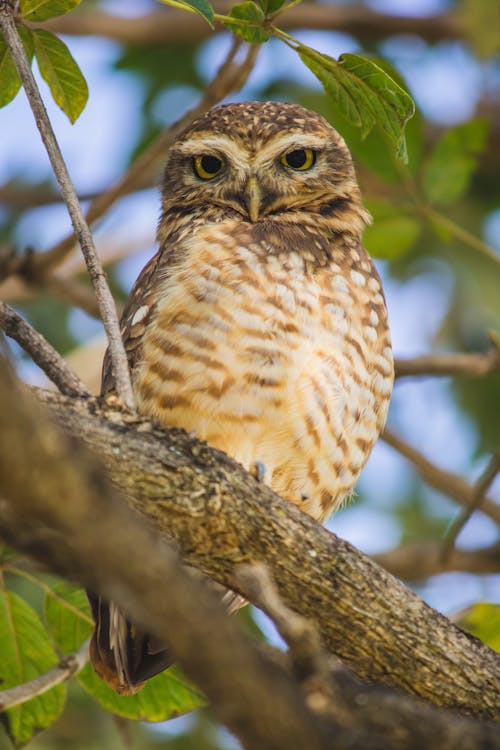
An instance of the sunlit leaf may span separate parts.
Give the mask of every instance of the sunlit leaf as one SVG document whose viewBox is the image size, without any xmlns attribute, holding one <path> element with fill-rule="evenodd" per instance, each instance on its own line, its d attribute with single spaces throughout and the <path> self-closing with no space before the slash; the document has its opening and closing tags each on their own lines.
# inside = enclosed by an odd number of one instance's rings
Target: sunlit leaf
<svg viewBox="0 0 500 750">
<path fill-rule="evenodd" d="M 500 652 L 500 604 L 478 603 L 460 613 L 455 620 L 458 625 L 474 635 L 493 649 Z"/>
<path fill-rule="evenodd" d="M 79 116 L 88 101 L 88 89 L 86 81 L 78 65 L 72 56 L 66 44 L 51 32 L 46 30 L 37 29 L 33 31 L 35 54 L 42 76 L 49 86 L 54 99 L 73 124 Z"/>
<path fill-rule="evenodd" d="M 0 35 L 0 108 L 6 105 L 15 98 L 21 87 L 21 82 L 11 55 L 3 38 Z M 18 31 L 22 40 L 25 51 L 31 63 L 33 55 L 33 36 L 30 30 L 23 26 L 19 26 Z"/>
<path fill-rule="evenodd" d="M 373 257 L 389 259 L 395 259 L 400 257 L 410 250 L 417 240 L 421 231 L 421 224 L 416 218 L 403 213 L 388 203 L 380 201 L 367 201 L 367 205 L 374 219 L 373 224 L 366 228 L 363 238 L 363 243 L 368 251 Z"/>
<path fill-rule="evenodd" d="M 321 54 L 306 46 L 298 45 L 297 51 L 305 65 L 315 74 L 346 118 L 360 128 L 364 138 L 377 123 L 395 144 L 398 158 L 407 163 L 407 156 L 404 129 L 407 122 L 413 115 L 415 110 L 413 100 L 383 69 L 370 59 L 354 54 L 342 54 L 338 61 L 326 55 Z"/>
<path fill-rule="evenodd" d="M 25 601 L 15 594 L 4 589 L 0 589 L 0 684 L 4 689 L 25 683 L 44 673 L 57 664 L 58 658 L 47 633 L 36 612 Z M 35 733 L 53 723 L 63 710 L 67 688 L 61 684 L 36 697 L 8 710 L 6 714 L 6 728 L 15 746 L 19 746 L 28 742 Z"/>
<path fill-rule="evenodd" d="M 213 29 L 214 25 L 214 10 L 208 0 L 158 0 L 167 5 L 196 13 L 204 18 Z"/>
<path fill-rule="evenodd" d="M 230 15 L 236 21 L 225 21 L 225 25 L 245 40 L 251 43 L 262 43 L 268 40 L 271 36 L 269 32 L 262 27 L 262 24 L 265 20 L 265 14 L 261 7 L 250 0 L 234 6 L 230 11 Z M 238 23 L 238 20 L 243 20 L 257 25 L 251 26 Z"/>
<path fill-rule="evenodd" d="M 175 667 L 171 668 L 148 681 L 140 692 L 131 696 L 119 696 L 96 675 L 91 666 L 87 665 L 78 675 L 78 679 L 85 689 L 103 706 L 114 713 L 132 719 L 150 721 L 162 721 L 196 709 L 206 702 L 204 698 Z M 90 608 L 84 590 L 66 583 L 61 583 L 54 587 L 54 596 L 47 596 L 45 603 L 45 614 L 49 629 L 56 643 L 63 653 L 70 653 L 78 648 L 85 639 L 89 637 L 92 631 Z"/>
<path fill-rule="evenodd" d="M 52 594 L 46 594 L 44 608 L 45 619 L 50 632 L 55 642 L 62 653 L 67 655 L 76 650 L 85 640 L 91 636 L 93 628 L 93 622 L 89 604 L 84 589 L 65 582 L 60 582 L 53 587 Z"/>
<path fill-rule="evenodd" d="M 428 199 L 433 203 L 444 205 L 453 203 L 463 196 L 466 192 L 478 163 L 478 157 L 485 149 L 488 132 L 488 125 L 486 121 L 478 118 L 449 129 L 436 144 L 430 159 L 425 168 L 423 176 L 423 188 Z"/>
<path fill-rule="evenodd" d="M 26 20 L 32 22 L 44 21 L 64 14 L 72 10 L 80 4 L 82 0 L 19 0 L 19 5 L 20 15 Z"/>
</svg>

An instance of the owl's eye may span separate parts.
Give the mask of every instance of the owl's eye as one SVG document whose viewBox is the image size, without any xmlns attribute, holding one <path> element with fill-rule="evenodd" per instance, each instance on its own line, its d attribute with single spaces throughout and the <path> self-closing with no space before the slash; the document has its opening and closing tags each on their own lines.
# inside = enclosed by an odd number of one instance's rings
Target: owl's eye
<svg viewBox="0 0 500 750">
<path fill-rule="evenodd" d="M 222 160 L 215 156 L 205 154 L 194 157 L 193 162 L 193 170 L 198 177 L 204 180 L 209 180 L 215 177 L 219 173 L 222 168 L 223 164 Z"/>
<path fill-rule="evenodd" d="M 305 171 L 311 168 L 316 163 L 316 151 L 309 149 L 297 149 L 283 155 L 280 160 L 283 165 L 292 169 L 301 171 Z"/>
</svg>

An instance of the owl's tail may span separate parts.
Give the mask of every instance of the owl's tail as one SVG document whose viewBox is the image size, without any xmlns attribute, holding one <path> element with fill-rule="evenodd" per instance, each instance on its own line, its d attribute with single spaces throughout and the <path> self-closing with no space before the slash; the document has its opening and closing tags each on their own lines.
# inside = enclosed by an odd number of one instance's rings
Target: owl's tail
<svg viewBox="0 0 500 750">
<path fill-rule="evenodd" d="M 157 643 L 153 637 L 137 628 L 126 619 L 112 602 L 109 603 L 91 592 L 87 592 L 95 623 L 95 627 L 90 644 L 90 659 L 96 673 L 116 692 L 123 695 L 129 695 L 135 693 L 143 687 L 144 681 L 156 675 L 171 665 L 174 661 L 162 644 Z"/>
</svg>

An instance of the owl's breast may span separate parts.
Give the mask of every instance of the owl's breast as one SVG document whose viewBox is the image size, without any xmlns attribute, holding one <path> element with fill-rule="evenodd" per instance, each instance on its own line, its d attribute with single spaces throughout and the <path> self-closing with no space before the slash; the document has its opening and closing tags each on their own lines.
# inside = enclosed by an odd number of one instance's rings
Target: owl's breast
<svg viewBox="0 0 500 750">
<path fill-rule="evenodd" d="M 308 511 L 317 517 L 324 515 L 320 502 L 330 505 L 350 490 L 384 421 L 392 382 L 392 365 L 383 298 L 373 279 L 371 265 L 353 273 L 346 262 L 311 269 L 300 252 L 275 252 L 265 241 L 240 243 L 221 226 L 215 226 L 186 241 L 182 257 L 158 291 L 155 317 L 144 336 L 141 364 L 135 374 L 135 385 L 141 411 L 163 423 L 185 428 L 236 458 L 248 468 L 257 460 L 266 465 L 266 479 L 275 489 L 295 502 L 305 502 Z"/>
</svg>

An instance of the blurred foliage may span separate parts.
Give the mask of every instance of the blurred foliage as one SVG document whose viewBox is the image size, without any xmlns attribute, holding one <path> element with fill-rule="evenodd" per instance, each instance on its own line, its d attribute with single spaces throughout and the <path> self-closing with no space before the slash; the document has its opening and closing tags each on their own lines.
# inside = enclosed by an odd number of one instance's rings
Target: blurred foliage
<svg viewBox="0 0 500 750">
<path fill-rule="evenodd" d="M 488 0 L 458 0 L 450 5 L 450 13 L 467 19 L 463 26 L 474 55 L 471 64 L 482 65 L 484 107 L 468 119 L 444 129 L 418 108 L 405 127 L 408 165 L 397 158 L 394 145 L 399 133 L 370 126 L 370 111 L 356 112 L 357 100 L 342 103 L 337 90 L 330 97 L 291 68 L 278 79 L 272 67 L 282 53 L 278 44 L 239 98 L 272 98 L 298 102 L 324 115 L 341 132 L 353 154 L 365 201 L 375 220 L 364 236 L 368 250 L 380 260 L 386 278 L 403 287 L 424 275 L 438 279 L 438 264 L 452 279 L 441 320 L 437 323 L 430 345 L 440 351 L 481 352 L 490 346 L 488 331 L 500 331 L 500 259 L 483 239 L 486 220 L 500 210 L 498 126 L 489 113 L 499 111 L 500 95 L 491 81 L 498 72 L 499 45 L 495 3 Z M 29 745 L 35 750 L 70 747 L 80 750 L 123 747 L 216 750 L 236 745 L 213 724 L 206 708 L 192 713 L 168 735 L 123 716 L 161 718 L 199 705 L 203 699 L 174 671 L 153 680 L 145 691 L 129 701 L 109 694 L 87 668 L 78 679 L 46 696 L 45 716 L 53 718 L 60 712 L 66 691 L 69 699 L 61 717 Z M 39 585 L 18 576 L 6 576 L 10 592 L 1 591 L 0 676 L 7 680 L 3 687 L 42 671 L 62 654 L 76 648 L 89 632 L 87 604 L 82 591 L 37 573 Z M 125 96 L 129 96 L 128 81 L 133 79 L 138 126 L 129 132 L 129 162 L 147 147 L 161 130 L 184 113 L 175 106 L 177 93 L 184 89 L 201 94 L 206 82 L 201 60 L 207 41 L 186 43 L 118 46 L 112 74 L 119 73 Z M 471 453 L 459 472 L 474 479 L 488 454 L 500 445 L 500 378 L 495 374 L 484 378 L 452 378 L 445 389 L 456 423 L 468 425 L 463 444 L 471 445 Z M 442 538 L 457 509 L 449 502 L 431 495 L 408 466 L 391 513 L 397 523 L 401 542 Z M 371 38 L 357 38 L 363 63 L 354 54 L 337 60 L 327 55 L 305 56 L 304 60 L 321 79 L 328 70 L 327 88 L 340 87 L 343 58 L 380 93 L 389 79 L 403 92 L 409 88 L 396 66 L 380 56 L 384 45 Z M 40 292 L 18 307 L 61 353 L 69 353 L 83 339 L 70 323 L 71 307 Z M 239 3 L 224 20 L 246 38 L 261 42 L 269 35 L 261 20 L 282 8 L 282 0 Z M 497 649 L 500 630 L 497 607 L 480 602 L 460 620 L 460 624 Z M 27 706 L 10 714 L 8 732 L 20 745 L 32 730 L 42 727 L 38 706 Z M 23 16 L 37 22 L 77 5 L 77 0 L 20 0 Z M 0 38 L 1 106 L 15 97 L 20 85 L 4 44 Z M 0 212 L 0 238 L 3 244 L 18 245 L 16 223 L 24 211 L 6 204 Z M 53 91 L 73 87 L 63 71 L 72 67 L 62 52 L 62 65 L 45 66 L 45 75 Z M 24 650 L 14 650 L 7 612 L 27 639 Z M 212 23 L 210 5 L 202 0 L 177 3 L 191 6 Z M 432 54 L 432 45 L 416 36 L 408 39 L 408 48 Z M 132 280 L 121 289 L 115 269 L 110 269 L 113 289 L 123 300 Z M 28 56 L 33 55 L 33 34 L 19 27 Z M 15 174 L 18 186 L 38 186 L 33 175 Z M 257 636 L 261 637 L 249 610 L 238 615 Z M 376 507 L 380 486 L 358 501 Z M 429 297 L 424 294 L 411 313 L 419 320 Z M 404 96 L 397 103 L 403 121 L 410 112 Z M 430 407 L 421 414 L 432 432 L 434 415 Z M 12 747 L 0 729 L 0 750 Z M 47 188 L 46 176 L 38 176 L 41 193 Z M 6 568 L 12 568 L 16 561 L 2 557 Z M 442 455 L 428 456 L 440 466 Z M 73 102 L 62 102 L 63 109 L 70 110 Z M 417 353 L 411 340 L 406 351 Z M 75 89 L 82 95 L 83 85 L 80 80 Z"/>
<path fill-rule="evenodd" d="M 487 644 L 493 649 L 500 652 L 500 605 L 486 603 L 480 602 L 460 613 L 455 619 L 456 624 L 474 635 Z"/>
</svg>

